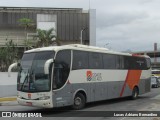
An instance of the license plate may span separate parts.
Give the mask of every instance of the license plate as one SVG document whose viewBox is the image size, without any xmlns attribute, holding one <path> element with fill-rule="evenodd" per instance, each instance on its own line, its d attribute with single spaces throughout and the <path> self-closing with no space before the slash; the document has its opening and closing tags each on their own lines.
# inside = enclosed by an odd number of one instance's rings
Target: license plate
<svg viewBox="0 0 160 120">
<path fill-rule="evenodd" d="M 32 102 L 27 102 L 25 103 L 29 106 L 32 106 Z"/>
</svg>

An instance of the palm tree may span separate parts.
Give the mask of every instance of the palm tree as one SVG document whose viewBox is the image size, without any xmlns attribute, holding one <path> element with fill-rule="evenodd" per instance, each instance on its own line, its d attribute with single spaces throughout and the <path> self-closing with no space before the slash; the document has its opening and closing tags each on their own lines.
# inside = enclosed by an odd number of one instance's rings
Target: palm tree
<svg viewBox="0 0 160 120">
<path fill-rule="evenodd" d="M 60 45 L 60 42 L 57 40 L 55 35 L 53 35 L 53 33 L 54 29 L 52 28 L 48 30 L 45 30 L 37 29 L 37 36 L 36 36 L 39 40 L 38 44 L 37 42 L 37 47 L 41 47 L 48 46 L 54 43 L 56 43 L 56 45 Z"/>
<path fill-rule="evenodd" d="M 25 49 L 26 51 L 27 41 L 27 29 L 33 26 L 34 26 L 33 21 L 32 19 L 26 18 L 22 18 L 18 20 L 18 21 L 20 25 L 20 26 L 24 27 L 24 32 L 26 40 L 25 41 Z"/>
<path fill-rule="evenodd" d="M 27 18 L 22 18 L 17 21 L 19 22 L 21 26 L 23 26 L 25 30 L 28 30 L 26 29 L 30 27 L 33 26 L 33 21 L 31 19 Z"/>
</svg>

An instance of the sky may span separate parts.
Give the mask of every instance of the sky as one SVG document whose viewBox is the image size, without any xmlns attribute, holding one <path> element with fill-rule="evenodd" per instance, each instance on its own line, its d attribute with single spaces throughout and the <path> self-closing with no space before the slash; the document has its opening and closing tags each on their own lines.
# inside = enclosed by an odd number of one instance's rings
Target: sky
<svg viewBox="0 0 160 120">
<path fill-rule="evenodd" d="M 88 10 L 89 8 L 94 9 L 96 9 L 96 40 L 97 46 L 104 47 L 106 47 L 113 50 L 120 51 L 139 51 L 154 50 L 153 46 L 155 42 L 158 43 L 158 48 L 160 48 L 160 9 L 159 4 L 160 6 L 160 0 L 0 0 L 0 6 L 15 7 L 37 7 L 70 8 L 83 8 L 84 10 Z"/>
</svg>

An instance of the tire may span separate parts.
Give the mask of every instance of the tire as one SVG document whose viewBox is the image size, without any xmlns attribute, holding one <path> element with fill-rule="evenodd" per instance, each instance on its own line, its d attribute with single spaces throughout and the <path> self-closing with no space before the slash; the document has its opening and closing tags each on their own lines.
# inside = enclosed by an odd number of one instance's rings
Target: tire
<svg viewBox="0 0 160 120">
<path fill-rule="evenodd" d="M 74 99 L 74 102 L 72 108 L 76 110 L 78 110 L 84 108 L 86 103 L 86 99 L 84 95 L 81 93 L 77 93 Z"/>
<path fill-rule="evenodd" d="M 131 99 L 134 100 L 138 98 L 139 91 L 137 87 L 133 87 L 135 88 L 133 89 Z"/>
</svg>

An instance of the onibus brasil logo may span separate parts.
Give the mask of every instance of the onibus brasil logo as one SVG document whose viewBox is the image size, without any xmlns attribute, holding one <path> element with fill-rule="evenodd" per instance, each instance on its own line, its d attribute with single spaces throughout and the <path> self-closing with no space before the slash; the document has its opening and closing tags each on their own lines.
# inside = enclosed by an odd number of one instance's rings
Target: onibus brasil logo
<svg viewBox="0 0 160 120">
<path fill-rule="evenodd" d="M 102 77 L 101 73 L 93 73 L 92 71 L 88 71 L 86 72 L 87 80 L 88 81 L 102 81 Z"/>
</svg>

